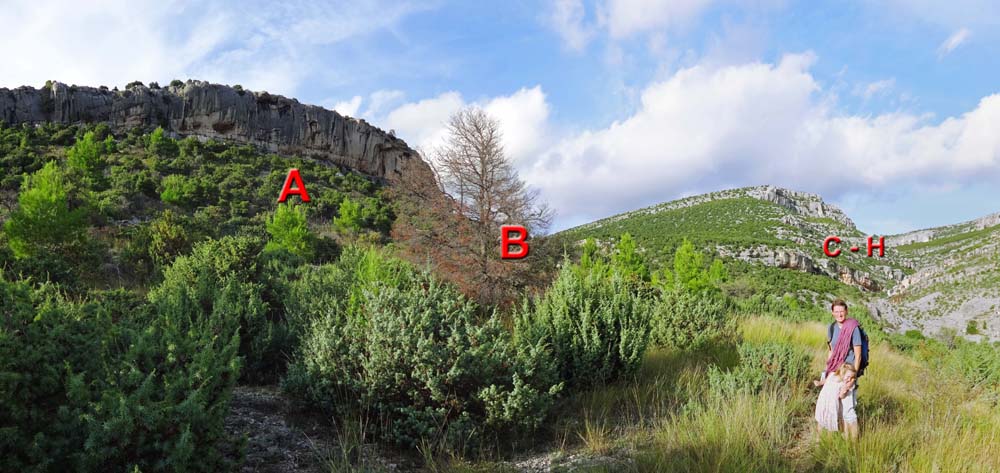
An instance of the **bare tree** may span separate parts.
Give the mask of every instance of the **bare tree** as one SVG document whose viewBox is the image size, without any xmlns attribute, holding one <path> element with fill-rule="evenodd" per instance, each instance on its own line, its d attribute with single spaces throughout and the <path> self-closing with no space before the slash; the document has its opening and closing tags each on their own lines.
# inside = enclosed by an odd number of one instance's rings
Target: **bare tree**
<svg viewBox="0 0 1000 473">
<path fill-rule="evenodd" d="M 429 198 L 420 205 L 409 205 L 409 226 L 398 237 L 423 239 L 425 258 L 433 259 L 430 248 L 449 253 L 436 256 L 448 260 L 437 263 L 454 267 L 459 284 L 483 303 L 497 303 L 509 296 L 530 269 L 524 260 L 500 260 L 500 228 L 504 225 L 523 225 L 531 234 L 546 230 L 552 219 L 552 211 L 539 200 L 537 192 L 529 190 L 517 174 L 503 148 L 499 122 L 481 109 L 468 107 L 454 114 L 447 124 L 448 140 L 432 153 L 441 198 L 430 197 L 426 188 L 420 193 Z M 422 229 L 416 228 L 422 219 L 417 214 L 437 222 Z"/>
</svg>

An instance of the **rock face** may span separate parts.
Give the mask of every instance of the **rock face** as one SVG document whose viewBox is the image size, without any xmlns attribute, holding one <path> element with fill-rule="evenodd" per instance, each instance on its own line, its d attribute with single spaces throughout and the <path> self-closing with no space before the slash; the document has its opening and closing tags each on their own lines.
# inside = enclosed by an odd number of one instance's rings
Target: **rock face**
<svg viewBox="0 0 1000 473">
<path fill-rule="evenodd" d="M 309 157 L 343 166 L 382 180 L 392 181 L 409 172 L 429 173 L 429 166 L 405 142 L 362 120 L 351 118 L 321 107 L 301 104 L 296 100 L 261 92 L 254 92 L 206 82 L 190 80 L 185 83 L 153 89 L 140 85 L 131 85 L 123 91 L 73 86 L 55 82 L 40 89 L 21 87 L 12 90 L 0 88 L 0 119 L 9 124 L 53 122 L 69 124 L 103 122 L 117 130 L 126 130 L 136 127 L 152 128 L 158 126 L 175 135 L 233 141 L 255 145 L 276 153 Z"/>
<path fill-rule="evenodd" d="M 828 218 L 842 224 L 850 229 L 856 229 L 855 224 L 842 210 L 835 206 L 824 202 L 820 196 L 816 194 L 786 189 L 769 185 L 744 188 L 744 190 L 748 196 L 773 203 L 784 207 L 797 214 L 811 217 Z"/>
<path fill-rule="evenodd" d="M 889 236 L 886 237 L 887 244 L 894 246 L 914 243 L 927 242 L 933 239 L 958 232 L 973 231 L 980 230 L 998 225 L 1000 225 L 1000 212 L 982 217 L 962 223 L 927 229 L 917 230 L 902 234 Z"/>
<path fill-rule="evenodd" d="M 801 251 L 785 248 L 772 248 L 765 245 L 756 246 L 737 250 L 721 246 L 716 246 L 716 251 L 720 256 L 729 257 L 743 261 L 757 263 L 768 266 L 805 272 L 815 274 L 823 274 L 841 281 L 846 284 L 855 286 L 870 292 L 877 292 L 883 290 L 884 286 L 869 274 L 844 265 L 840 265 L 828 258 L 817 260 Z M 892 282 L 903 279 L 904 275 L 901 270 L 884 267 L 873 267 L 883 279 Z"/>
</svg>

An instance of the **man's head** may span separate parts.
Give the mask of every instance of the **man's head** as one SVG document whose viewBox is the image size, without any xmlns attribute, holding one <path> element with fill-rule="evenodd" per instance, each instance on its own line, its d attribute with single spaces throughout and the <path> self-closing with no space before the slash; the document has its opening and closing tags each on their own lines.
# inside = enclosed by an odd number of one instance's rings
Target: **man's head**
<svg viewBox="0 0 1000 473">
<path fill-rule="evenodd" d="M 840 299 L 836 299 L 831 305 L 832 314 L 837 323 L 842 323 L 846 320 L 848 312 L 847 304 L 844 300 Z"/>
</svg>

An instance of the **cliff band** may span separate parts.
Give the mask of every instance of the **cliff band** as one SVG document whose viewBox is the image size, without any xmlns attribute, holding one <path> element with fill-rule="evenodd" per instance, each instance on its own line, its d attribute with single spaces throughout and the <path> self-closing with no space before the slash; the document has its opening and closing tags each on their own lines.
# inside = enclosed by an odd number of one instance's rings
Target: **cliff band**
<svg viewBox="0 0 1000 473">
<path fill-rule="evenodd" d="M 333 163 L 390 182 L 409 172 L 429 173 L 429 166 L 404 141 L 367 123 L 318 106 L 304 105 L 293 99 L 195 80 L 156 89 L 134 83 L 122 91 L 100 88 L 72 86 L 53 81 L 40 89 L 25 86 L 12 89 L 0 88 L 0 119 L 10 124 L 53 122 L 67 124 L 104 122 L 117 131 L 126 131 L 136 127 L 153 128 L 160 126 L 175 135 L 208 138 L 251 144 L 278 154 L 303 156 Z"/>
</svg>

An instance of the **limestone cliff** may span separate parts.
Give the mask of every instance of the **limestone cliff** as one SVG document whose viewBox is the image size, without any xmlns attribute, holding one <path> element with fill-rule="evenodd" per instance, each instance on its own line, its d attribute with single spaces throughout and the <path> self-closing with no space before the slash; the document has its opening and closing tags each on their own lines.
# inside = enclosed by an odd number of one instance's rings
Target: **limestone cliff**
<svg viewBox="0 0 1000 473">
<path fill-rule="evenodd" d="M 134 83 L 125 90 L 74 86 L 53 82 L 40 89 L 25 87 L 10 89 L 0 88 L 0 119 L 10 124 L 52 122 L 65 124 L 103 122 L 118 130 L 160 126 L 175 135 L 217 139 L 252 144 L 276 153 L 309 157 L 344 166 L 379 179 L 391 181 L 411 171 L 429 175 L 429 166 L 404 141 L 367 123 L 318 106 L 301 104 L 295 99 L 200 81 L 190 80 L 161 88 L 151 88 Z"/>
</svg>

